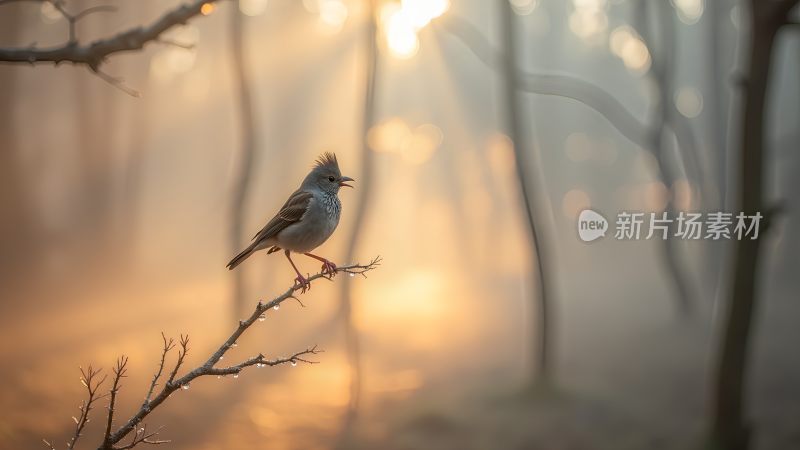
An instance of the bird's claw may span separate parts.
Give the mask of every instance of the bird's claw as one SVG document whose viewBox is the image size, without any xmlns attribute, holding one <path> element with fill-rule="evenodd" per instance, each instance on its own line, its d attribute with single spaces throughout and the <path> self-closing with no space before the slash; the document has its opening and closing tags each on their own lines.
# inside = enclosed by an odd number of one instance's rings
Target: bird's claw
<svg viewBox="0 0 800 450">
<path fill-rule="evenodd" d="M 295 281 L 295 288 L 299 288 L 301 289 L 301 293 L 305 293 L 308 290 L 310 290 L 311 285 L 309 280 L 301 275 L 298 274 L 294 281 Z"/>
<path fill-rule="evenodd" d="M 328 275 L 329 279 L 336 275 L 337 271 L 337 267 L 333 262 L 326 260 L 325 260 L 322 266 L 322 268 L 321 273 L 324 275 Z"/>
</svg>

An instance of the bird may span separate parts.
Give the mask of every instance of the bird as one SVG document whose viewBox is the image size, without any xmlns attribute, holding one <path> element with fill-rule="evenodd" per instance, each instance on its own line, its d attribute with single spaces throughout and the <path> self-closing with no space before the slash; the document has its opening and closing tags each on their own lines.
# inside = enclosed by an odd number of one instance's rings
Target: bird
<svg viewBox="0 0 800 450">
<path fill-rule="evenodd" d="M 253 237 L 252 243 L 233 258 L 226 266 L 231 271 L 258 250 L 267 249 L 269 254 L 282 250 L 296 273 L 295 286 L 305 291 L 310 288 L 310 282 L 298 269 L 291 257 L 291 253 L 301 253 L 322 262 L 322 274 L 331 277 L 336 274 L 337 266 L 331 261 L 310 252 L 324 243 L 333 233 L 338 225 L 341 213 L 341 204 L 338 194 L 341 187 L 354 187 L 347 182 L 355 182 L 353 178 L 342 176 L 335 153 L 325 152 L 316 160 L 312 169 L 304 179 L 298 189 L 292 193 L 276 215 Z"/>
</svg>

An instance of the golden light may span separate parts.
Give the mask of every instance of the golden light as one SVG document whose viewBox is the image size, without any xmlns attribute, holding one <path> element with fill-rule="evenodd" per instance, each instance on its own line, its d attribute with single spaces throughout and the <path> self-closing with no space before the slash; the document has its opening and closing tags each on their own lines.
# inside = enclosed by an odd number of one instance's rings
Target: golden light
<svg viewBox="0 0 800 450">
<path fill-rule="evenodd" d="M 385 333 L 389 330 L 401 330 L 414 323 L 415 331 L 405 343 L 414 348 L 433 348 L 442 345 L 439 335 L 441 324 L 447 320 L 449 311 L 447 303 L 443 301 L 434 301 L 430 299 L 451 298 L 456 297 L 455 286 L 447 282 L 453 277 L 439 267 L 414 267 L 398 273 L 396 278 L 383 284 L 386 293 L 380 302 L 372 302 L 365 304 L 362 312 L 356 320 L 358 329 L 367 334 Z M 425 216 L 434 219 L 434 216 Z"/>
<path fill-rule="evenodd" d="M 196 103 L 204 103 L 208 98 L 210 93 L 211 83 L 211 79 L 207 70 L 193 70 L 186 75 L 186 79 L 182 81 L 180 88 L 183 95 L 188 99 Z"/>
<path fill-rule="evenodd" d="M 367 135 L 367 142 L 369 147 L 376 152 L 399 154 L 405 162 L 416 165 L 427 162 L 443 141 L 443 133 L 437 126 L 430 124 L 423 124 L 412 130 L 403 119 L 395 117 L 374 126 L 370 129 Z"/>
<path fill-rule="evenodd" d="M 500 133 L 494 133 L 489 139 L 487 145 L 488 159 L 494 173 L 498 176 L 502 177 L 512 175 L 515 168 L 515 161 L 513 141 L 507 135 Z"/>
<path fill-rule="evenodd" d="M 631 27 L 624 25 L 616 28 L 612 31 L 609 37 L 609 47 L 613 54 L 619 57 L 621 57 L 624 46 L 630 40 L 636 37 L 635 31 Z"/>
<path fill-rule="evenodd" d="M 168 46 L 158 51 L 152 58 L 150 68 L 150 76 L 157 81 L 162 82 L 170 81 L 173 77 L 186 73 L 193 68 L 196 61 L 197 53 L 195 49 L 186 49 L 173 46 Z M 199 29 L 193 25 L 185 25 L 176 28 L 170 33 L 169 38 L 176 41 L 187 44 L 197 44 L 200 34 Z"/>
<path fill-rule="evenodd" d="M 211 3 L 206 3 L 201 6 L 201 10 L 200 11 L 202 15 L 207 16 L 211 14 L 215 9 L 215 5 Z"/>
<path fill-rule="evenodd" d="M 404 59 L 414 56 L 419 50 L 419 43 L 418 32 L 433 20 L 446 12 L 450 6 L 450 0 L 402 0 L 401 3 L 385 3 L 382 7 L 379 14 L 379 23 L 389 51 L 393 56 Z"/>
<path fill-rule="evenodd" d="M 704 0 L 671 0 L 672 5 L 677 11 L 679 19 L 685 24 L 690 25 L 698 22 L 704 11 Z"/>
<path fill-rule="evenodd" d="M 429 24 L 431 20 L 444 14 L 449 8 L 450 4 L 449 0 L 401 0 L 400 13 L 406 15 L 410 23 L 418 30 Z"/>
<path fill-rule="evenodd" d="M 310 13 L 314 14 L 318 14 L 319 12 L 319 0 L 302 0 L 303 5 L 306 10 Z"/>
<path fill-rule="evenodd" d="M 411 164 L 418 165 L 428 161 L 436 150 L 441 144 L 443 140 L 443 133 L 439 128 L 431 124 L 425 124 L 416 128 L 411 135 L 403 145 L 402 157 L 404 161 Z"/>
<path fill-rule="evenodd" d="M 625 42 L 621 50 L 621 57 L 626 67 L 631 71 L 638 74 L 642 74 L 649 70 L 651 63 L 650 53 L 644 42 L 640 39 L 636 38 L 632 38 Z"/>
<path fill-rule="evenodd" d="M 423 378 L 419 370 L 411 369 L 385 375 L 383 379 L 378 381 L 378 382 L 371 390 L 379 392 L 389 392 L 408 391 L 415 390 L 422 386 L 423 382 Z"/>
<path fill-rule="evenodd" d="M 43 2 L 40 9 L 40 16 L 42 21 L 47 24 L 52 24 L 57 22 L 64 18 L 63 16 L 51 2 Z"/>
<path fill-rule="evenodd" d="M 419 40 L 417 34 L 417 30 L 412 21 L 412 17 L 404 13 L 402 9 L 397 9 L 394 13 L 389 15 L 384 31 L 388 47 L 391 53 L 395 56 L 402 59 L 406 59 L 415 55 L 419 48 Z"/>
<path fill-rule="evenodd" d="M 335 31 L 339 31 L 342 28 L 348 17 L 349 11 L 346 5 L 340 0 L 323 0 L 318 3 L 319 17 L 320 23 Z"/>
<path fill-rule="evenodd" d="M 591 207 L 591 200 L 588 194 L 584 190 L 578 189 L 572 189 L 565 194 L 562 200 L 562 212 L 566 218 L 571 220 L 576 219 L 581 211 Z"/>
<path fill-rule="evenodd" d="M 703 98 L 701 93 L 696 89 L 692 87 L 683 87 L 676 92 L 674 101 L 677 109 L 682 115 L 688 118 L 695 118 L 703 111 Z"/>
<path fill-rule="evenodd" d="M 608 28 L 609 19 L 607 13 L 608 3 L 604 0 L 573 0 L 575 10 L 570 14 L 569 23 L 570 30 L 576 35 L 585 41 L 594 44 L 598 44 L 602 42 L 602 37 Z"/>
<path fill-rule="evenodd" d="M 377 152 L 394 153 L 398 153 L 402 152 L 404 144 L 412 134 L 411 130 L 407 123 L 401 118 L 395 117 L 374 126 L 369 130 L 367 137 L 368 146 L 373 150 Z"/>
<path fill-rule="evenodd" d="M 239 8 L 242 14 L 253 17 L 258 16 L 264 13 L 266 9 L 268 4 L 268 0 L 239 0 Z"/>
</svg>

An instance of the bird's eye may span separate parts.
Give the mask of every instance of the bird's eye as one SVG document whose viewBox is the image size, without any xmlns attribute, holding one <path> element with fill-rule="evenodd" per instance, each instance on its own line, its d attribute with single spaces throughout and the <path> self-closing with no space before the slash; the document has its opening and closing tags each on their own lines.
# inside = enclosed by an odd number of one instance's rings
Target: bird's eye
<svg viewBox="0 0 800 450">
<path fill-rule="evenodd" d="M 330 182 L 334 182 L 335 181 L 335 177 L 331 176 L 329 176 L 328 179 Z"/>
</svg>

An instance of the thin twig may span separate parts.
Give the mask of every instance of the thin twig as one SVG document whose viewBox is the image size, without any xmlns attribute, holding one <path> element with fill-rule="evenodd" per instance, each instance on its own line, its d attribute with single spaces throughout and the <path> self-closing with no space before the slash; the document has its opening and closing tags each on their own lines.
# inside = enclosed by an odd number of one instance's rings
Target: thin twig
<svg viewBox="0 0 800 450">
<path fill-rule="evenodd" d="M 180 344 L 181 348 L 178 354 L 178 358 L 174 367 L 170 374 L 168 379 L 167 384 L 171 383 L 174 379 L 178 371 L 182 365 L 187 354 L 188 354 L 189 335 L 181 335 L 180 340 Z"/>
<path fill-rule="evenodd" d="M 152 396 L 158 380 L 163 372 L 163 371 L 167 354 L 175 347 L 174 339 L 170 338 L 168 339 L 162 331 L 162 334 L 163 345 L 160 362 L 157 371 L 153 377 L 148 392 L 142 405 L 142 408 L 146 408 Z"/>
<path fill-rule="evenodd" d="M 116 401 L 117 395 L 121 386 L 121 379 L 126 377 L 128 358 L 124 355 L 118 359 L 116 365 L 113 370 L 113 376 L 112 387 L 109 393 L 110 397 L 109 402 L 106 428 L 103 440 L 104 440 L 104 445 L 108 445 L 115 412 Z"/>
<path fill-rule="evenodd" d="M 73 450 L 80 437 L 85 426 L 89 419 L 89 415 L 92 408 L 97 399 L 97 391 L 104 382 L 107 376 L 97 379 L 101 371 L 100 369 L 96 370 L 90 365 L 87 370 L 80 368 L 81 376 L 80 380 L 87 391 L 87 399 L 81 402 L 79 409 L 81 415 L 77 418 L 73 416 L 73 420 L 75 423 L 75 429 L 72 437 L 67 444 L 67 450 Z"/>
</svg>

